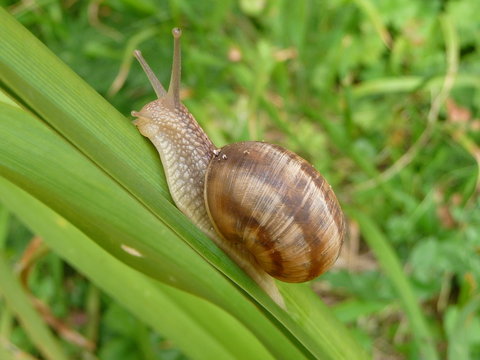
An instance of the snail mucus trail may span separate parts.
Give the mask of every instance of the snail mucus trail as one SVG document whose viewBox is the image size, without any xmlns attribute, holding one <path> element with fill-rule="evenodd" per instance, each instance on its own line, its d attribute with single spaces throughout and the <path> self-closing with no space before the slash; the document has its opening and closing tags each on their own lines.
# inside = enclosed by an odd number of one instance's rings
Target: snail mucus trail
<svg viewBox="0 0 480 360">
<path fill-rule="evenodd" d="M 337 258 L 346 232 L 346 222 L 333 190 L 323 177 L 308 162 L 292 152 L 279 146 L 261 142 L 244 142 L 227 145 L 220 149 L 215 146 L 182 103 L 179 96 L 181 64 L 180 43 L 181 30 L 176 28 L 172 31 L 174 39 L 174 53 L 170 85 L 167 92 L 137 49 L 134 54 L 143 68 L 158 98 L 144 106 L 139 112 L 132 111 L 132 115 L 137 118 L 134 122 L 141 134 L 149 138 L 160 154 L 170 192 L 177 207 L 224 251 L 267 292 L 271 298 L 284 308 L 284 301 L 272 277 L 288 282 L 301 282 L 313 279 L 331 267 Z"/>
</svg>

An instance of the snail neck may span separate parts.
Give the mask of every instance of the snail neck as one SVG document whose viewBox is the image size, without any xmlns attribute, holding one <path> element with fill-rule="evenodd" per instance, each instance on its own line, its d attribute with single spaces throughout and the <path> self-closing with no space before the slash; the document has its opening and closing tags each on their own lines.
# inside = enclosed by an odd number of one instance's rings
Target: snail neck
<svg viewBox="0 0 480 360">
<path fill-rule="evenodd" d="M 174 108 L 172 108 L 160 99 L 147 104 L 140 112 L 133 113 L 137 118 L 134 123 L 142 134 L 150 139 L 160 154 L 170 192 L 177 207 L 199 227 L 204 233 L 211 234 L 212 226 L 208 217 L 204 200 L 204 181 L 207 168 L 216 148 L 194 118 L 182 104 Z"/>
</svg>

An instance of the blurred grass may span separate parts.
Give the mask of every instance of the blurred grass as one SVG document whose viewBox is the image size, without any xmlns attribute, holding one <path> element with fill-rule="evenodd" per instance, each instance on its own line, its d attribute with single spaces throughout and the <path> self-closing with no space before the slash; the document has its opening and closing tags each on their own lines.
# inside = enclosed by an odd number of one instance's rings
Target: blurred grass
<svg viewBox="0 0 480 360">
<path fill-rule="evenodd" d="M 9 269 L 9 265 L 3 253 L 0 252 L 0 283 L 2 284 L 1 295 L 6 301 L 8 305 L 16 314 L 23 327 L 37 347 L 42 355 L 47 359 L 57 359 L 62 360 L 67 358 L 59 343 L 55 339 L 45 323 L 39 315 L 31 306 L 29 299 L 24 293 L 13 272 Z"/>
<path fill-rule="evenodd" d="M 132 47 L 139 47 L 165 84 L 169 76 L 171 53 L 170 29 L 175 25 L 184 27 L 183 87 L 184 101 L 217 145 L 247 139 L 263 139 L 289 147 L 311 161 L 327 178 L 351 214 L 351 241 L 347 243 L 336 269 L 314 283 L 324 298 L 354 311 L 347 319 L 361 343 L 379 358 L 418 358 L 421 338 L 414 336 L 416 317 L 405 320 L 410 311 L 398 307 L 399 295 L 385 268 L 397 262 L 403 266 L 396 270 L 412 291 L 411 303 L 423 316 L 438 352 L 449 349 L 447 357 L 454 359 L 460 353 L 472 358 L 480 357 L 480 339 L 474 336 L 461 338 L 456 332 L 467 317 L 475 330 L 479 320 L 476 299 L 480 277 L 479 249 L 480 245 L 479 155 L 480 53 L 480 4 L 472 0 L 418 2 L 397 0 L 273 2 L 247 0 L 216 2 L 106 0 L 86 2 L 2 2 L 12 13 L 83 78 L 125 115 L 153 99 L 153 92 L 138 66 L 133 66 L 129 54 Z M 391 176 L 385 176 L 414 145 L 425 131 L 429 113 L 448 72 L 447 38 L 439 20 L 446 15 L 458 40 L 455 51 L 459 61 L 455 79 L 439 106 L 438 119 L 431 127 L 429 136 L 415 154 Z M 394 251 L 390 258 L 377 251 L 368 241 L 369 233 L 358 218 L 366 218 Z M 11 257 L 18 257 L 24 247 L 11 235 L 6 245 Z M 142 154 L 155 162 L 154 153 Z"/>
</svg>

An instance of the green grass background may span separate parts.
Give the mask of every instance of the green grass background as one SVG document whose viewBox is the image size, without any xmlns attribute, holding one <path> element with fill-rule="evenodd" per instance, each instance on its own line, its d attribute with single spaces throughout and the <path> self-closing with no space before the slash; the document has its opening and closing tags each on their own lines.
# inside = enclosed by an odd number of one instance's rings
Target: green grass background
<svg viewBox="0 0 480 360">
<path fill-rule="evenodd" d="M 480 357 L 479 285 L 480 277 L 480 202 L 479 197 L 480 125 L 480 2 L 474 0 L 426 1 L 405 0 L 259 1 L 162 1 L 146 0 L 64 1 L 40 0 L 15 2 L 1 1 L 2 6 L 125 116 L 126 127 L 132 109 L 138 110 L 155 96 L 140 67 L 132 61 L 132 49 L 139 48 L 164 84 L 168 84 L 172 51 L 171 27 L 182 26 L 183 67 L 182 86 L 183 101 L 218 146 L 244 140 L 263 140 L 280 144 L 304 156 L 329 180 L 349 218 L 350 237 L 335 268 L 310 284 L 358 342 L 373 359 L 417 359 L 424 350 L 425 358 L 474 359 Z M 133 315 L 126 304 L 98 290 L 89 280 L 102 274 L 80 274 L 62 260 L 67 256 L 42 250 L 29 277 L 30 290 L 50 307 L 53 313 L 97 344 L 95 352 L 61 340 L 69 358 L 134 359 L 173 359 L 196 358 L 189 349 L 189 341 L 174 341 L 147 325 L 146 320 Z M 24 324 L 13 321 L 12 306 L 0 301 L 0 348 L 13 357 L 12 344 L 36 357 L 41 351 Z M 1 271 L 19 261 L 33 235 L 18 218 L 3 210 Z M 253 344 L 256 338 L 244 328 L 240 336 L 233 329 L 227 338 L 241 337 Z M 6 206 L 17 199 L 5 184 L 2 190 Z M 16 98 L 10 82 L 1 78 L 4 94 Z M 225 315 L 222 330 L 236 328 Z M 234 357 L 242 358 L 242 349 L 229 348 Z M 7 280 L 0 279 L 0 288 L 7 289 Z M 214 330 L 200 329 L 198 333 L 214 334 Z M 99 115 L 98 122 L 109 121 Z"/>
</svg>

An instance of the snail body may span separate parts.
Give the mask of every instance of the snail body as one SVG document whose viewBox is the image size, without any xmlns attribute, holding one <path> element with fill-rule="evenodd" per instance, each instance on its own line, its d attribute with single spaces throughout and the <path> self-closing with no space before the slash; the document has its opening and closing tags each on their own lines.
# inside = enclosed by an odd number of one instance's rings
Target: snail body
<svg viewBox="0 0 480 360">
<path fill-rule="evenodd" d="M 144 106 L 141 111 L 131 113 L 138 118 L 134 122 L 140 132 L 151 140 L 160 154 L 170 192 L 177 207 L 241 267 L 280 305 L 284 306 L 282 298 L 271 276 L 286 282 L 303 282 L 313 279 L 328 269 L 336 261 L 346 232 L 345 219 L 334 193 L 329 184 L 308 162 L 292 152 L 279 146 L 261 142 L 244 142 L 227 145 L 220 149 L 216 148 L 194 118 L 180 101 L 179 95 L 180 77 L 180 29 L 173 29 L 174 40 L 174 56 L 170 86 L 167 93 L 139 52 L 135 50 L 135 55 L 145 71 L 159 99 Z"/>
</svg>

